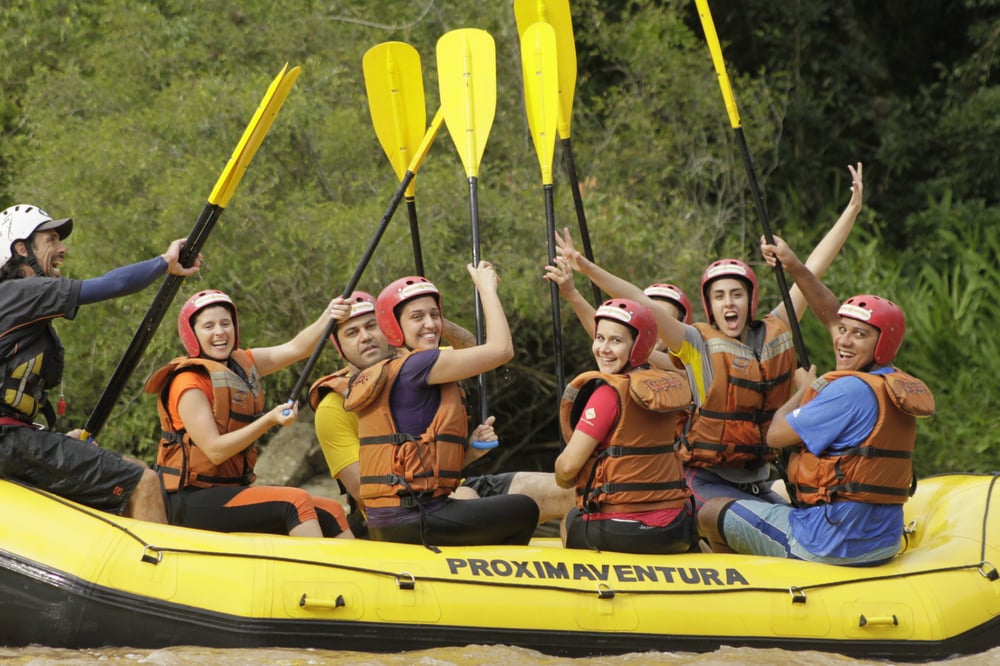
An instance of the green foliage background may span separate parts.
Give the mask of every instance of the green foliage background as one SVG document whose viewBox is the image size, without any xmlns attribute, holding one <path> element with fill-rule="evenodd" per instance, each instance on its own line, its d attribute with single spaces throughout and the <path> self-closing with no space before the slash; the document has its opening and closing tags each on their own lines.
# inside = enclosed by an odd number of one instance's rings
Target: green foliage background
<svg viewBox="0 0 1000 666">
<path fill-rule="evenodd" d="M 181 301 L 199 288 L 223 288 L 239 302 L 243 344 L 259 347 L 283 341 L 314 319 L 347 282 L 398 184 L 370 125 L 361 66 L 363 53 L 378 42 L 397 40 L 415 45 L 422 58 L 428 117 L 438 108 L 435 43 L 455 27 L 482 27 L 496 39 L 498 104 L 478 182 L 483 256 L 497 264 L 518 350 L 516 360 L 490 377 L 490 401 L 506 445 L 481 463 L 492 468 L 546 468 L 558 448 L 548 285 L 540 278 L 546 259 L 544 207 L 538 166 L 525 119 L 516 28 L 510 2 L 361 0 L 319 1 L 115 0 L 85 2 L 13 0 L 0 16 L 0 201 L 33 203 L 77 221 L 64 274 L 81 279 L 162 252 L 171 239 L 187 235 L 266 86 L 286 61 L 304 71 L 204 250 L 203 273 L 185 284 L 101 436 L 102 444 L 150 459 L 157 435 L 154 401 L 140 392 L 143 378 L 181 350 L 172 324 Z M 866 210 L 826 279 L 839 295 L 872 291 L 895 298 L 907 312 L 910 330 L 898 364 L 928 381 L 936 393 L 939 414 L 922 425 L 917 464 L 921 472 L 996 469 L 1000 460 L 1000 437 L 992 410 L 997 400 L 998 232 L 997 54 L 1000 32 L 996 0 L 959 0 L 905 4 L 812 0 L 716 0 L 712 8 L 774 230 L 805 254 L 849 200 L 847 163 L 865 162 Z M 695 298 L 701 269 L 719 255 L 745 256 L 757 264 L 760 228 L 692 2 L 575 0 L 572 4 L 579 67 L 571 136 L 597 261 L 640 285 L 659 280 L 678 282 Z M 463 266 L 471 259 L 467 181 L 455 148 L 441 131 L 416 182 L 426 273 L 446 291 L 445 315 L 472 329 L 472 287 Z M 59 322 L 70 360 L 64 388 L 69 404 L 68 427 L 84 423 L 155 293 L 151 288 L 135 296 L 83 308 L 74 322 Z M 413 268 L 404 210 L 390 227 L 359 286 L 371 292 Z M 590 367 L 589 341 L 568 310 L 562 312 L 567 375 Z M 829 338 L 807 314 L 803 326 L 811 358 L 823 372 L 832 366 Z M 556 224 L 577 228 L 562 169 L 556 168 Z M 271 398 L 283 401 L 299 375 L 297 366 L 268 380 Z M 762 266 L 763 304 L 777 303 L 777 289 Z M 337 366 L 336 352 L 326 349 L 315 375 Z"/>
</svg>

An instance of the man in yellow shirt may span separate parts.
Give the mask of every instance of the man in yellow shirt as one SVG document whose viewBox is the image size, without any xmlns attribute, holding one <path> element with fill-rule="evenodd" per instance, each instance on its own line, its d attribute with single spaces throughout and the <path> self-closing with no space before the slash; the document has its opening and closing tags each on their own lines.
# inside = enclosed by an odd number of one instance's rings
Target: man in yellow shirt
<svg viewBox="0 0 1000 666">
<path fill-rule="evenodd" d="M 351 307 L 347 320 L 340 323 L 333 331 L 331 340 L 348 365 L 339 371 L 318 380 L 310 388 L 309 401 L 315 412 L 315 430 L 332 477 L 338 480 L 360 510 L 364 508 L 360 496 L 358 415 L 344 410 L 344 401 L 350 376 L 392 355 L 394 351 L 379 328 L 375 316 L 375 299 L 365 292 L 355 291 L 347 301 Z M 510 493 L 529 495 L 538 504 L 540 512 L 539 523 L 562 518 L 574 504 L 574 491 L 558 488 L 551 473 L 533 472 L 510 472 L 467 478 L 453 494 L 455 499 L 470 499 Z M 444 336 L 456 349 L 475 345 L 475 337 L 467 330 L 446 319 Z M 497 441 L 492 416 L 474 430 L 470 439 L 478 441 Z M 352 514 L 352 530 L 358 535 L 359 519 L 358 511 Z"/>
</svg>

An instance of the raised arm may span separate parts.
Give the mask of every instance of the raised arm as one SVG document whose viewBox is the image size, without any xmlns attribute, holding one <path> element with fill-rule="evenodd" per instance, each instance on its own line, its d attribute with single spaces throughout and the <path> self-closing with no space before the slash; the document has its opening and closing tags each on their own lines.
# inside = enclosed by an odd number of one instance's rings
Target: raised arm
<svg viewBox="0 0 1000 666">
<path fill-rule="evenodd" d="M 805 264 L 816 277 L 821 279 L 844 244 L 852 229 L 858 215 L 862 211 L 863 193 L 863 165 L 859 161 L 856 166 L 847 165 L 852 178 L 852 195 L 848 204 L 836 222 L 816 246 L 807 258 Z M 807 300 L 800 289 L 793 287 L 789 292 L 798 320 L 804 313 Z M 775 309 L 775 314 L 787 321 L 784 304 Z"/>
<path fill-rule="evenodd" d="M 428 376 L 428 381 L 432 384 L 442 384 L 468 378 L 496 368 L 512 359 L 514 355 L 514 348 L 508 323 L 498 293 L 499 278 L 492 264 L 481 260 L 478 266 L 467 265 L 467 269 L 479 293 L 485 321 L 485 340 L 483 344 L 463 349 L 442 349 Z"/>
<path fill-rule="evenodd" d="M 254 360 L 261 375 L 265 376 L 280 370 L 297 361 L 309 356 L 320 340 L 330 320 L 346 320 L 350 313 L 350 304 L 338 296 L 331 301 L 321 315 L 311 324 L 303 329 L 290 340 L 280 345 L 253 349 Z"/>
<path fill-rule="evenodd" d="M 545 274 L 542 278 L 556 283 L 560 296 L 570 304 L 578 320 L 589 337 L 593 337 L 595 328 L 594 321 L 596 310 L 580 293 L 575 286 L 573 279 L 573 271 L 568 265 L 566 259 L 562 257 L 555 257 L 552 265 L 544 266 Z"/>
<path fill-rule="evenodd" d="M 685 325 L 674 317 L 665 307 L 648 297 L 641 288 L 613 274 L 584 257 L 574 246 L 568 228 L 564 228 L 562 236 L 556 235 L 557 251 L 559 256 L 565 260 L 568 267 L 582 273 L 612 297 L 627 298 L 647 306 L 653 313 L 657 321 L 659 337 L 672 351 L 679 351 L 684 341 Z"/>
<path fill-rule="evenodd" d="M 778 260 L 789 274 L 810 308 L 825 328 L 833 333 L 839 323 L 837 312 L 839 308 L 839 300 L 836 296 L 807 266 L 802 263 L 782 238 L 774 236 L 775 244 L 767 244 L 762 238 L 761 253 L 769 265 L 774 266 Z"/>
</svg>

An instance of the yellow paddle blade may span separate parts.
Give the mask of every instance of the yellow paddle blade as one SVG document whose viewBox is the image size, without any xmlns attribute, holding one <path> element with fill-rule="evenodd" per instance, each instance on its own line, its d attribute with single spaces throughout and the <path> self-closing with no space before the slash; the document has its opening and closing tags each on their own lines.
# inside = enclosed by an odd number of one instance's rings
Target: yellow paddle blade
<svg viewBox="0 0 1000 666">
<path fill-rule="evenodd" d="M 716 72 L 731 125 L 735 129 L 739 129 L 741 125 L 740 117 L 731 85 L 726 69 L 718 36 L 707 0 L 696 0 L 696 5 Z"/>
<path fill-rule="evenodd" d="M 541 170 L 542 185 L 552 185 L 552 167 L 558 119 L 560 114 L 559 101 L 556 41 L 556 32 L 549 23 L 537 22 L 529 27 L 522 33 L 520 41 L 525 100 L 529 126 Z"/>
<path fill-rule="evenodd" d="M 560 113 L 558 123 L 558 135 L 565 140 L 571 137 L 572 111 L 577 73 L 577 64 L 574 35 L 569 0 L 514 0 L 514 11 L 519 34 L 523 34 L 535 22 L 546 22 L 553 26 L 556 34 L 556 43 L 558 58 L 558 69 Z"/>
<path fill-rule="evenodd" d="M 426 126 L 426 112 L 422 72 L 419 54 L 413 46 L 402 42 L 386 42 L 377 45 L 368 50 L 363 57 L 363 70 L 368 103 L 372 121 L 377 137 L 399 180 L 403 179 L 412 156 L 424 135 Z M 405 194 L 412 197 L 414 186 L 412 181 Z"/>
<path fill-rule="evenodd" d="M 439 38 L 436 47 L 437 64 L 441 104 L 445 123 L 462 160 L 467 176 L 471 178 L 478 177 L 479 166 L 494 118 L 496 103 L 496 63 L 495 44 L 491 35 L 483 30 L 470 28 L 450 31 Z"/>
<path fill-rule="evenodd" d="M 297 66 L 288 71 L 287 63 L 271 83 L 210 195 L 208 200 L 210 204 L 225 208 L 272 124 L 302 69 Z"/>
</svg>

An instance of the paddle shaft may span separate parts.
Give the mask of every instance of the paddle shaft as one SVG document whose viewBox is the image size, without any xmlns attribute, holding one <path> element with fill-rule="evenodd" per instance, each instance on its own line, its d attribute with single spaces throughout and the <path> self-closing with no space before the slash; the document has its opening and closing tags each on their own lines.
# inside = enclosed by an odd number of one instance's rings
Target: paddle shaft
<svg viewBox="0 0 1000 666">
<path fill-rule="evenodd" d="M 580 187 L 575 165 L 571 138 L 568 136 L 559 138 L 563 149 L 564 162 L 569 179 L 585 257 L 591 262 L 595 263 Z M 595 306 L 599 306 L 604 300 L 601 290 L 596 284 L 591 283 Z"/>
<path fill-rule="evenodd" d="M 356 288 L 364 271 L 369 263 L 396 210 L 403 199 L 406 189 L 415 176 L 415 172 L 411 170 L 406 172 L 393 196 L 387 209 L 369 242 L 363 255 L 342 294 L 343 298 L 349 298 Z M 322 335 L 314 348 L 289 396 L 288 403 L 297 402 L 310 374 L 314 368 L 327 341 L 339 322 L 331 319 L 327 324 Z"/>
<path fill-rule="evenodd" d="M 469 193 L 472 245 L 472 260 L 473 266 L 478 267 L 481 258 L 480 251 L 480 233 L 477 178 L 473 176 L 468 178 L 469 186 Z M 475 332 L 477 345 L 482 345 L 485 340 L 485 329 L 483 308 L 480 295 L 477 288 L 474 295 L 475 323 Z M 481 373 L 477 377 L 479 393 L 480 423 L 484 423 L 489 415 L 485 374 Z"/>
<path fill-rule="evenodd" d="M 124 354 L 86 423 L 85 429 L 90 438 L 95 438 L 106 423 L 114 406 L 124 389 L 125 384 L 135 369 L 181 285 L 184 276 L 168 275 L 164 281 Z M 204 243 L 224 208 L 213 204 L 206 204 L 182 249 L 179 259 L 182 266 L 189 267 L 193 264 Z"/>
<path fill-rule="evenodd" d="M 743 131 L 738 109 L 726 68 L 719 39 L 707 0 L 696 0 L 696 6 L 710 53 L 731 126 L 734 130 L 750 186 L 752 197 L 763 228 L 764 237 L 767 242 L 773 244 L 773 235 L 770 228 L 769 219 L 753 166 L 752 160 Z M 777 261 L 774 270 L 792 334 L 794 347 L 802 367 L 809 367 L 808 359 L 801 333 L 798 318 L 794 310 L 785 276 L 781 264 Z"/>
<path fill-rule="evenodd" d="M 753 200 L 763 228 L 763 234 L 767 243 L 774 244 L 774 238 L 760 188 L 754 170 L 750 153 L 745 138 L 742 127 L 735 127 L 735 132 L 743 161 L 750 185 Z M 793 343 L 801 365 L 804 369 L 809 367 L 808 355 L 802 337 L 798 319 L 795 312 L 785 274 L 779 260 L 773 268 L 793 336 Z"/>
<path fill-rule="evenodd" d="M 425 276 L 417 213 L 415 198 L 407 195 L 406 200 L 414 261 L 416 274 L 420 276 Z"/>
<path fill-rule="evenodd" d="M 556 379 L 557 385 L 557 404 L 561 404 L 562 396 L 565 384 L 562 337 L 561 330 L 560 304 L 558 286 L 554 281 L 549 281 L 552 316 Z M 548 251 L 550 256 L 554 257 L 556 253 L 555 233 L 555 223 L 553 187 L 550 183 L 543 185 L 545 203 Z"/>
</svg>

